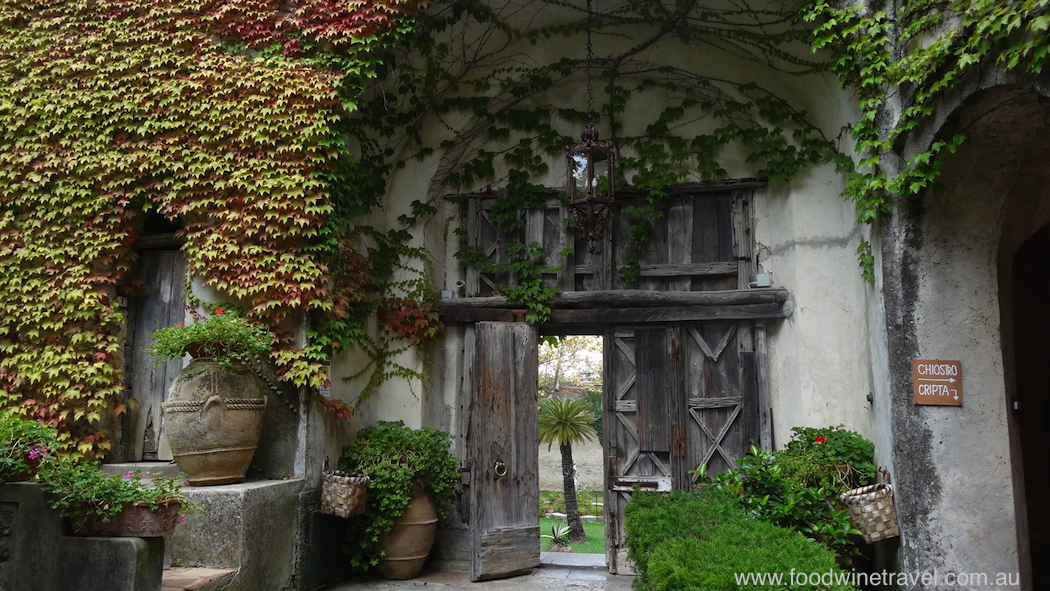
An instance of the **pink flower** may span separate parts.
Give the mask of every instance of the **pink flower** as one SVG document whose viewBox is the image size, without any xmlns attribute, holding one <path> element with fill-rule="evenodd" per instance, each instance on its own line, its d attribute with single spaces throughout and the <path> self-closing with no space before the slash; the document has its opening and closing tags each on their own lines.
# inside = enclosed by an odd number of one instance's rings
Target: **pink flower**
<svg viewBox="0 0 1050 591">
<path fill-rule="evenodd" d="M 217 308 L 214 310 L 214 314 L 220 315 L 224 314 L 224 309 L 222 308 Z"/>
<path fill-rule="evenodd" d="M 179 514 L 177 518 L 177 522 L 180 523 L 184 523 L 186 520 L 186 515 L 184 514 Z"/>
<path fill-rule="evenodd" d="M 184 326 L 183 322 L 179 322 L 177 325 L 178 327 L 182 327 Z"/>
<path fill-rule="evenodd" d="M 826 443 L 826 441 L 825 437 L 821 436 L 817 436 L 814 440 L 815 443 L 822 444 Z"/>
<path fill-rule="evenodd" d="M 36 460 L 44 456 L 48 455 L 48 452 L 39 445 L 35 445 L 28 453 L 28 458 L 31 460 Z"/>
<path fill-rule="evenodd" d="M 122 478 L 127 479 L 134 478 L 135 476 L 134 472 L 130 470 L 122 474 Z"/>
</svg>

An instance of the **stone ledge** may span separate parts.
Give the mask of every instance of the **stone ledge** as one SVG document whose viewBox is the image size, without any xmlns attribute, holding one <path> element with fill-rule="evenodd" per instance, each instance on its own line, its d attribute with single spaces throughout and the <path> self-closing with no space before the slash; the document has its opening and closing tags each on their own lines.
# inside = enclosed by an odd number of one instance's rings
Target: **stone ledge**
<svg viewBox="0 0 1050 591">
<path fill-rule="evenodd" d="M 188 498 L 204 506 L 205 516 L 192 516 L 169 536 L 165 563 L 237 571 L 223 590 L 276 591 L 291 586 L 295 568 L 296 522 L 298 498 L 304 484 L 302 479 L 283 480 L 258 480 L 232 484 L 201 487 L 188 485 L 182 489 Z"/>
<path fill-rule="evenodd" d="M 178 477 L 181 472 L 177 464 L 165 461 L 166 462 L 144 462 L 103 464 L 101 467 L 102 473 L 113 475 L 122 475 L 129 471 L 140 471 L 144 476 L 148 475 L 152 477 L 158 473 L 165 477 L 174 478 Z"/>
</svg>

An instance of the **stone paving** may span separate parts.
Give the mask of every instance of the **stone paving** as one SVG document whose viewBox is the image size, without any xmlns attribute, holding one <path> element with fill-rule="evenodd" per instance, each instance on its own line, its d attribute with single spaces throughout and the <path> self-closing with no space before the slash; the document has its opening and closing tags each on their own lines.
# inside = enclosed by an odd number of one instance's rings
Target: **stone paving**
<svg viewBox="0 0 1050 591">
<path fill-rule="evenodd" d="M 542 566 L 529 574 L 502 580 L 479 582 L 470 582 L 467 573 L 448 571 L 438 571 L 424 572 L 420 577 L 406 581 L 390 581 L 382 579 L 371 579 L 348 582 L 341 582 L 325 588 L 325 591 L 354 591 L 367 589 L 377 591 L 395 591 L 421 588 L 439 588 L 443 591 L 514 591 L 571 589 L 576 590 L 631 591 L 633 577 L 610 574 L 601 570 Z"/>
<path fill-rule="evenodd" d="M 161 591 L 205 591 L 209 586 L 221 584 L 223 579 L 231 576 L 237 571 L 216 569 L 174 567 L 164 571 L 162 581 Z"/>
<path fill-rule="evenodd" d="M 583 591 L 630 591 L 634 577 L 609 574 L 604 568 L 604 555 L 577 555 L 544 552 L 541 556 L 541 567 L 533 569 L 531 573 L 513 578 L 475 583 L 470 581 L 467 573 L 454 571 L 426 570 L 417 578 L 406 581 L 390 581 L 378 578 L 364 580 L 339 582 L 327 587 L 323 591 L 355 591 L 359 590 L 392 591 L 415 589 L 420 587 L 437 588 L 441 591 L 512 591 L 569 589 Z"/>
</svg>

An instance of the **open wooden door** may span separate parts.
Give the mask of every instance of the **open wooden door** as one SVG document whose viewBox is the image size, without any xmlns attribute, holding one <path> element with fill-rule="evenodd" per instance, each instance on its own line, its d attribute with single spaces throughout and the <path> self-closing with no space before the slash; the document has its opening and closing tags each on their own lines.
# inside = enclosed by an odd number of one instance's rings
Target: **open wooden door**
<svg viewBox="0 0 1050 591">
<path fill-rule="evenodd" d="M 617 327 L 605 333 L 605 393 L 606 517 L 607 565 L 612 573 L 633 574 L 624 540 L 623 513 L 635 485 L 650 491 L 690 490 L 696 477 L 689 472 L 705 464 L 711 476 L 724 471 L 746 454 L 750 445 L 760 445 L 757 362 L 751 321 L 706 321 L 639 327 Z"/>
<path fill-rule="evenodd" d="M 475 581 L 506 577 L 524 573 L 539 565 L 538 416 L 537 378 L 538 370 L 538 333 L 535 326 L 522 323 L 481 322 L 474 325 L 475 353 L 472 383 L 473 392 L 469 434 L 471 554 L 471 578 Z"/>
</svg>

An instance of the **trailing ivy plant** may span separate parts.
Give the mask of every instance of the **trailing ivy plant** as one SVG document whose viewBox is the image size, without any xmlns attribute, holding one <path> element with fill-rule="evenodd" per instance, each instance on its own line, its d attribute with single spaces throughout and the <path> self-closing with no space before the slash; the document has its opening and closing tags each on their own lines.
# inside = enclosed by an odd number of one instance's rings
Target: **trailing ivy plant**
<svg viewBox="0 0 1050 591">
<path fill-rule="evenodd" d="M 451 438 L 448 433 L 430 428 L 410 429 L 400 422 L 380 422 L 376 426 L 360 430 L 356 442 L 345 447 L 339 461 L 339 470 L 344 473 L 360 473 L 369 477 L 365 514 L 361 518 L 350 521 L 343 550 L 348 553 L 352 569 L 363 571 L 378 564 L 379 554 L 376 545 L 380 536 L 389 531 L 412 501 L 414 482 L 421 481 L 431 496 L 438 516 L 444 518 L 457 498 L 460 479 L 459 465 L 450 452 Z"/>
<path fill-rule="evenodd" d="M 918 153 L 909 157 L 898 170 L 885 166 L 885 159 L 901 141 L 930 121 L 939 100 L 966 77 L 988 66 L 1039 74 L 1050 52 L 1049 0 L 1006 2 L 999 0 L 917 0 L 898 4 L 876 1 L 849 4 L 817 0 L 809 3 L 801 13 L 803 20 L 814 24 L 813 49 L 832 52 L 831 71 L 837 75 L 843 87 L 857 94 L 860 116 L 849 130 L 855 141 L 855 159 L 839 158 L 839 168 L 850 176 L 843 196 L 857 204 L 858 222 L 869 224 L 891 209 L 894 197 L 917 195 L 929 188 L 939 189 L 935 181 L 945 161 L 937 156 L 955 151 L 967 138 L 964 133 L 937 140 Z M 866 279 L 874 280 L 874 259 L 867 241 L 857 250 Z"/>
</svg>

